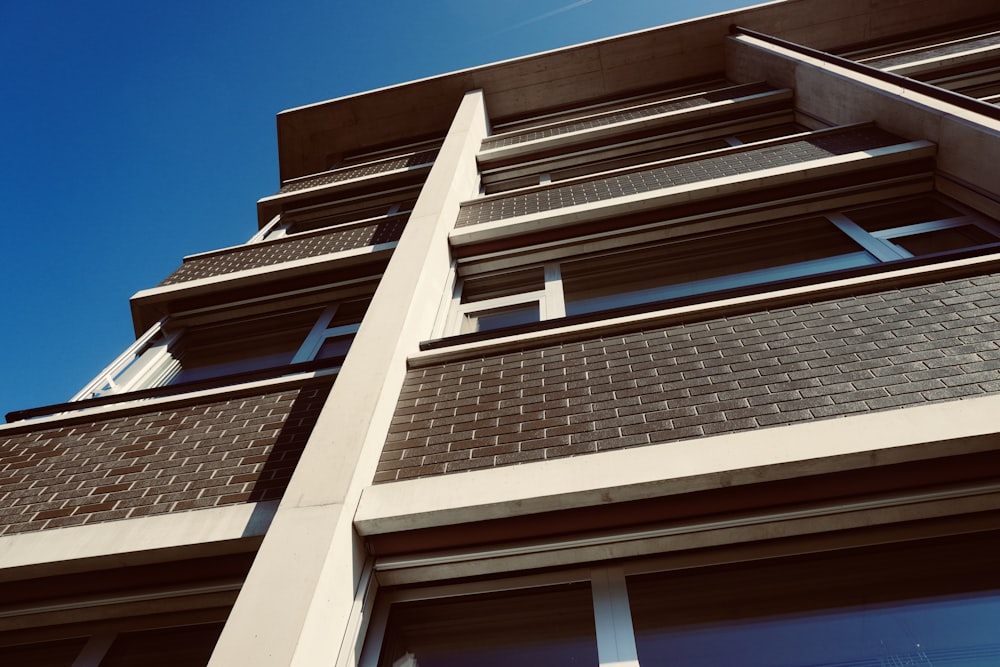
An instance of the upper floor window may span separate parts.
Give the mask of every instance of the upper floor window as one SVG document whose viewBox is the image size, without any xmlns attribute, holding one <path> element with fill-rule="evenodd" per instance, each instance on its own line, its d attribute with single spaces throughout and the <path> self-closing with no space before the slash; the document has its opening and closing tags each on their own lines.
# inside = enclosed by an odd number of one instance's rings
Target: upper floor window
<svg viewBox="0 0 1000 667">
<path fill-rule="evenodd" d="M 406 188 L 378 197 L 361 198 L 334 205 L 314 206 L 282 213 L 257 233 L 249 242 L 253 243 L 268 240 L 273 240 L 293 235 L 312 233 L 320 233 L 369 226 L 395 220 L 405 220 L 411 212 L 416 202 L 417 189 Z"/>
<path fill-rule="evenodd" d="M 804 218 L 739 228 L 638 247 L 592 253 L 506 271 L 467 275 L 457 284 L 444 335 L 486 331 L 520 324 L 691 297 L 917 257 L 949 253 L 1000 243 L 1000 225 L 962 210 L 957 204 L 928 196 L 850 208 Z"/>
<path fill-rule="evenodd" d="M 168 320 L 156 325 L 73 399 L 78 400 L 105 395 L 171 385 L 186 386 L 196 389 L 280 376 L 290 365 L 323 361 L 322 367 L 337 367 L 344 359 L 369 303 L 369 296 L 333 304 L 267 313 L 228 320 L 179 326 Z"/>
</svg>

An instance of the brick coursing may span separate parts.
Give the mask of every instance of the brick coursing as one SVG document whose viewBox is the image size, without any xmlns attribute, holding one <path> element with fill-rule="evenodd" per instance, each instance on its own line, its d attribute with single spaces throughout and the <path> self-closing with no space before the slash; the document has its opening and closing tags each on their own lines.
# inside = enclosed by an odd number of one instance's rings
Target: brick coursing
<svg viewBox="0 0 1000 667">
<path fill-rule="evenodd" d="M 525 193 L 462 204 L 456 226 L 462 227 L 641 193 L 650 192 L 660 189 L 753 172 L 769 168 L 793 165 L 857 151 L 874 149 L 899 143 L 899 138 L 875 128 L 864 128 L 856 130 L 831 134 L 696 160 L 688 161 L 560 186 L 544 188 Z"/>
<path fill-rule="evenodd" d="M 0 436 L 0 535 L 281 498 L 329 389 L 329 382 L 203 404 L 102 419 L 80 424 L 42 428 Z"/>
<path fill-rule="evenodd" d="M 281 241 L 250 245 L 228 252 L 191 258 L 159 284 L 162 286 L 231 273 L 238 271 L 274 265 L 295 260 L 325 255 L 398 240 L 405 225 L 405 220 L 398 218 L 378 224 L 322 234 L 302 237 L 290 237 Z"/>
<path fill-rule="evenodd" d="M 323 173 L 312 178 L 295 181 L 282 185 L 278 194 L 283 194 L 328 184 L 347 181 L 373 175 L 433 163 L 439 150 L 435 149 L 405 156 L 372 162 L 356 166 L 349 166 Z"/>
<path fill-rule="evenodd" d="M 376 483 L 555 458 L 914 405 L 1000 391 L 1000 273 L 821 302 L 479 358 L 409 371 L 375 479 Z"/>
<path fill-rule="evenodd" d="M 707 92 L 700 95 L 629 108 L 616 112 L 528 131 L 484 139 L 481 146 L 484 150 L 523 143 L 529 141 L 634 120 L 652 117 L 674 111 L 702 106 L 716 102 L 738 99 L 745 96 L 761 93 L 772 89 L 764 84 L 752 84 L 738 88 L 738 92 L 729 89 Z"/>
</svg>

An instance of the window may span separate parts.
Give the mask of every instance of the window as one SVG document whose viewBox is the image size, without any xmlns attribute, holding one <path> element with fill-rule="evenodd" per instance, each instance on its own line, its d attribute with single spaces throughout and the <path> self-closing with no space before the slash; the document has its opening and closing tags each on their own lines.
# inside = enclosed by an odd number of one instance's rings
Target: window
<svg viewBox="0 0 1000 667">
<path fill-rule="evenodd" d="M 584 583 L 448 599 L 403 603 L 393 607 L 389 622 L 391 626 L 378 667 L 459 667 L 470 665 L 481 667 L 505 667 L 515 665 L 544 665 L 554 667 L 574 667 L 598 664 L 597 647 L 589 586 Z"/>
<path fill-rule="evenodd" d="M 324 367 L 336 367 L 344 360 L 371 297 L 363 297 L 327 306 L 308 307 L 177 328 L 168 320 L 157 325 L 72 400 L 76 400 L 155 387 L 196 383 L 202 388 L 278 376 L 291 364 L 325 361 Z"/>
<path fill-rule="evenodd" d="M 489 592 L 487 581 L 448 585 L 449 597 L 434 597 L 436 589 L 380 591 L 389 613 L 372 624 L 361 660 L 362 667 L 450 667 L 460 665 L 638 665 L 744 665 L 748 667 L 844 667 L 996 665 L 1000 657 L 995 624 L 1000 616 L 1000 581 L 995 571 L 997 536 L 990 533 L 756 560 L 739 553 L 736 562 L 668 571 L 647 570 L 654 562 L 595 567 L 587 572 L 552 572 L 533 579 L 581 576 L 588 581 Z"/>
<path fill-rule="evenodd" d="M 487 331 L 521 324 L 711 294 L 719 292 L 913 258 L 940 255 L 1000 243 L 1000 228 L 996 223 L 962 211 L 958 205 L 929 195 L 848 209 L 800 219 L 751 226 L 680 239 L 655 245 L 592 253 L 513 271 L 474 274 L 474 267 L 458 282 L 445 335 Z"/>
<path fill-rule="evenodd" d="M 389 203 L 379 203 L 374 205 L 349 207 L 345 210 L 325 208 L 317 211 L 291 212 L 275 218 L 251 239 L 249 243 L 279 239 L 287 236 L 317 232 L 321 233 L 336 230 L 345 230 L 357 227 L 364 227 L 391 221 L 406 220 L 413 208 L 416 199 L 406 199 Z"/>
</svg>

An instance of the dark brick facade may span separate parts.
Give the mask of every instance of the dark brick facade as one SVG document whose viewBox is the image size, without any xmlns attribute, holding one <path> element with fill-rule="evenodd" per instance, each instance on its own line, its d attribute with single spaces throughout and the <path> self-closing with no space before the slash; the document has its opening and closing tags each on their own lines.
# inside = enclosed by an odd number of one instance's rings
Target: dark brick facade
<svg viewBox="0 0 1000 667">
<path fill-rule="evenodd" d="M 540 348 L 410 370 L 375 480 L 383 482 L 554 458 L 934 402 L 1000 391 L 1000 278 L 997 274 L 882 292 Z"/>
<path fill-rule="evenodd" d="M 668 100 L 650 104 L 637 105 L 621 110 L 572 121 L 562 124 L 485 139 L 481 144 L 484 150 L 517 144 L 548 137 L 634 120 L 648 118 L 667 113 L 701 106 L 727 100 L 733 101 L 746 96 L 762 93 L 773 89 L 764 84 L 751 84 L 743 86 L 719 90 L 680 99 Z"/>
<path fill-rule="evenodd" d="M 773 167 L 788 166 L 848 153 L 893 145 L 900 142 L 899 138 L 875 128 L 863 128 L 855 130 L 832 133 L 786 143 L 745 150 L 707 158 L 676 162 L 652 168 L 634 170 L 613 176 L 536 189 L 530 192 L 468 202 L 462 206 L 456 226 L 462 227 L 620 197 L 752 172 Z"/>
<path fill-rule="evenodd" d="M 230 251 L 194 257 L 187 260 L 159 285 L 163 286 L 231 273 L 238 271 L 274 265 L 295 260 L 315 257 L 398 240 L 405 225 L 404 218 L 395 218 L 382 223 L 339 231 L 290 237 L 279 241 L 248 245 Z"/>
<path fill-rule="evenodd" d="M 0 535 L 280 498 L 292 473 L 330 387 L 329 380 L 286 389 L 203 404 L 100 419 L 84 423 L 0 433 Z"/>
<path fill-rule="evenodd" d="M 328 184 L 347 181 L 377 174 L 431 164 L 436 157 L 438 149 L 416 153 L 411 155 L 372 162 L 356 166 L 348 166 L 322 173 L 314 177 L 295 181 L 282 185 L 278 194 L 283 194 Z"/>
</svg>

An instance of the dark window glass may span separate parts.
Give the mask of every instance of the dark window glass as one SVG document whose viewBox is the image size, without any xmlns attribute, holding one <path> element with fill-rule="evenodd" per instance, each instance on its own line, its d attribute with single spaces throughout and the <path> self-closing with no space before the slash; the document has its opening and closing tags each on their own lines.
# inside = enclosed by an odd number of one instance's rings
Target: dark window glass
<svg viewBox="0 0 1000 667">
<path fill-rule="evenodd" d="M 224 624 L 220 624 L 201 625 L 123 633 L 115 640 L 106 656 L 100 663 L 101 667 L 204 667 L 208 663 Z"/>
<path fill-rule="evenodd" d="M 874 232 L 930 221 L 959 217 L 963 214 L 933 197 L 919 197 L 910 199 L 874 206 L 845 211 L 845 215 L 867 231 Z"/>
<path fill-rule="evenodd" d="M 316 356 L 316 359 L 343 360 L 346 356 L 353 341 L 354 335 L 347 335 L 327 338 L 322 344 Z"/>
<path fill-rule="evenodd" d="M 544 267 L 534 267 L 532 268 L 488 276 L 466 279 L 462 288 L 462 303 L 471 303 L 494 298 L 544 289 Z"/>
<path fill-rule="evenodd" d="M 390 613 L 385 641 L 379 663 L 380 667 L 391 667 L 395 664 L 425 667 L 597 667 L 598 659 L 590 589 L 587 583 L 522 591 L 394 605 Z"/>
<path fill-rule="evenodd" d="M 893 238 L 891 242 L 903 248 L 915 256 L 921 256 L 935 253 L 965 249 L 996 242 L 1000 240 L 975 225 L 964 225 L 962 226 Z"/>
<path fill-rule="evenodd" d="M 0 647 L 0 665 L 14 667 L 24 666 L 29 667 L 71 667 L 89 638 L 85 637 L 55 641 Z"/>
<path fill-rule="evenodd" d="M 736 231 L 654 247 L 565 262 L 562 266 L 562 278 L 567 315 L 572 315 L 743 286 L 873 263 L 874 259 L 825 218 L 815 218 L 766 227 Z"/>
<path fill-rule="evenodd" d="M 537 302 L 533 302 L 502 308 L 493 309 L 479 313 L 473 313 L 466 316 L 462 326 L 462 334 L 476 331 L 487 331 L 512 326 L 531 323 L 540 321 L 540 310 Z"/>
<path fill-rule="evenodd" d="M 200 380 L 249 371 L 260 370 L 289 364 L 317 320 L 322 308 L 276 314 L 214 325 L 191 327 L 182 334 L 177 349 L 171 352 L 180 360 L 181 370 L 170 380 L 171 384 Z"/>
<path fill-rule="evenodd" d="M 995 539 L 967 550 L 954 544 L 930 547 L 873 549 L 853 554 L 834 553 L 679 573 L 663 573 L 629 578 L 628 587 L 640 663 L 644 665 L 739 665 L 743 667 L 895 667 L 907 665 L 929 667 L 1000 665 L 1000 589 L 986 588 L 997 585 L 994 562 L 998 554 Z"/>
</svg>

